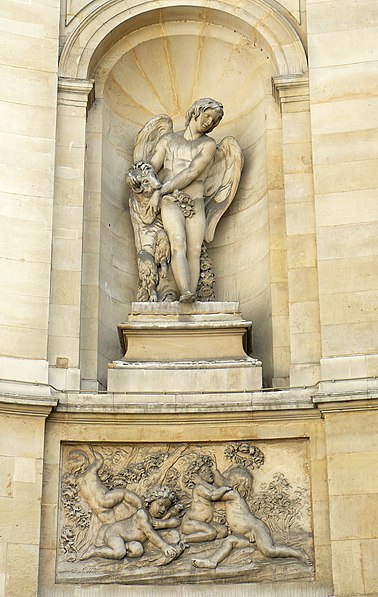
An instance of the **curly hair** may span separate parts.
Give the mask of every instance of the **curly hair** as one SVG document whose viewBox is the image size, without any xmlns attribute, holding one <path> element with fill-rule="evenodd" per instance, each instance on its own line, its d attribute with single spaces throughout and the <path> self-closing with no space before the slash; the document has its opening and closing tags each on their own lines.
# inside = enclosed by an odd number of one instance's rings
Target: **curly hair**
<svg viewBox="0 0 378 597">
<path fill-rule="evenodd" d="M 177 501 L 177 497 L 176 492 L 167 486 L 156 486 L 147 490 L 144 496 L 143 503 L 144 508 L 148 509 L 151 503 L 158 499 L 163 498 L 169 498 L 173 506 Z"/>
<path fill-rule="evenodd" d="M 84 473 L 89 464 L 89 459 L 87 454 L 82 450 L 78 449 L 74 449 L 69 452 L 67 460 L 67 466 L 73 475 L 79 475 Z"/>
<path fill-rule="evenodd" d="M 252 489 L 253 479 L 253 475 L 245 467 L 241 466 L 232 466 L 223 474 L 226 480 L 233 489 L 237 490 L 242 497 L 246 498 L 250 497 Z"/>
<path fill-rule="evenodd" d="M 210 98 L 202 98 L 195 101 L 189 109 L 186 114 L 185 119 L 185 127 L 187 127 L 194 116 L 196 120 L 200 113 L 208 109 L 214 109 L 218 114 L 218 119 L 210 130 L 209 133 L 218 125 L 224 114 L 223 104 L 219 102 Z"/>
<path fill-rule="evenodd" d="M 190 488 L 194 484 L 193 480 L 193 476 L 199 473 L 203 466 L 207 465 L 211 468 L 213 468 L 214 464 L 212 457 L 207 455 L 201 454 L 196 454 L 192 461 L 189 464 L 186 472 L 183 476 L 183 481 L 184 485 Z"/>
</svg>

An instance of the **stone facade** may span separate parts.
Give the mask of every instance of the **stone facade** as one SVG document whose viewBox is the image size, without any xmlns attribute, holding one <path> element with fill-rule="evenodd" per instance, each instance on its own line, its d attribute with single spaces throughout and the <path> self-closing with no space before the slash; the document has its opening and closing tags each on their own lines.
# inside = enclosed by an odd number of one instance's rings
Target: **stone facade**
<svg viewBox="0 0 378 597">
<path fill-rule="evenodd" d="M 0 597 L 169 596 L 264 595 L 343 597 L 378 595 L 377 462 L 378 333 L 377 282 L 378 92 L 378 6 L 375 0 L 254 0 L 181 3 L 167 0 L 155 3 L 109 0 L 51 0 L 23 2 L 5 0 L 0 18 L 1 38 L 0 82 L 1 186 L 0 442 Z M 292 560 L 268 561 L 264 578 L 261 557 L 243 578 L 222 566 L 208 573 L 192 573 L 179 584 L 117 584 L 115 577 L 91 585 L 83 575 L 66 582 L 71 569 L 62 567 L 62 485 L 69 451 L 97 449 L 103 456 L 119 449 L 141 451 L 163 445 L 168 453 L 187 443 L 193 450 L 212 454 L 224 473 L 223 451 L 236 441 L 259 447 L 266 456 L 266 467 L 253 473 L 258 489 L 282 470 L 294 488 L 297 476 L 308 490 L 307 548 L 312 562 L 311 570 Z M 135 134 L 154 114 L 169 113 L 177 131 L 192 100 L 210 96 L 222 101 L 226 115 L 212 135 L 217 142 L 229 135 L 239 140 L 245 163 L 237 195 L 222 219 L 208 248 L 216 278 L 215 297 L 223 307 L 223 325 L 211 326 L 211 306 L 197 359 L 192 338 L 189 362 L 182 343 L 172 342 L 172 357 L 156 349 L 160 373 L 154 387 L 150 363 L 145 364 L 147 375 L 135 361 L 129 368 L 130 385 L 125 386 L 117 326 L 125 331 L 139 281 L 125 175 L 131 166 Z M 239 354 L 225 354 L 226 337 L 218 334 L 228 317 L 236 321 L 233 341 Z M 243 346 L 235 329 L 243 327 L 246 336 Z M 211 334 L 211 356 L 207 351 L 206 333 Z M 225 313 L 235 302 L 234 314 Z"/>
</svg>

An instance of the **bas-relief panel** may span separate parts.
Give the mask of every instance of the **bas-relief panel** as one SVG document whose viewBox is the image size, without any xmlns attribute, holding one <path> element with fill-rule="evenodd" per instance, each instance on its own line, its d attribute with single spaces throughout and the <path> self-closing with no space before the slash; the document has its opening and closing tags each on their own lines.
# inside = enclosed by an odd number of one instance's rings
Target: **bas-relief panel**
<svg viewBox="0 0 378 597">
<path fill-rule="evenodd" d="M 312 523 L 306 440 L 283 440 L 285 441 L 161 444 L 62 444 L 59 531 L 57 558 L 57 581 L 68 583 L 176 584 L 182 582 L 245 582 L 282 581 L 298 579 L 314 581 Z"/>
</svg>

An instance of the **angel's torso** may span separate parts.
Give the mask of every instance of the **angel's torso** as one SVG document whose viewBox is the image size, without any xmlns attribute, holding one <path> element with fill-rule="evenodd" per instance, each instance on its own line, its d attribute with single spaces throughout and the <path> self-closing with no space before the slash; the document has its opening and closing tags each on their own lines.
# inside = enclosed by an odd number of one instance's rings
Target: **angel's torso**
<svg viewBox="0 0 378 597">
<path fill-rule="evenodd" d="M 199 139 L 191 140 L 185 139 L 182 132 L 167 134 L 164 139 L 165 146 L 164 169 L 164 178 L 163 182 L 172 178 L 190 166 L 193 160 L 201 151 L 207 142 L 213 144 L 213 140 L 205 136 L 200 137 Z M 209 170 L 212 164 L 212 159 L 204 168 L 192 183 L 182 190 L 189 194 L 194 199 L 203 197 L 204 193 L 204 184 L 208 175 Z"/>
</svg>

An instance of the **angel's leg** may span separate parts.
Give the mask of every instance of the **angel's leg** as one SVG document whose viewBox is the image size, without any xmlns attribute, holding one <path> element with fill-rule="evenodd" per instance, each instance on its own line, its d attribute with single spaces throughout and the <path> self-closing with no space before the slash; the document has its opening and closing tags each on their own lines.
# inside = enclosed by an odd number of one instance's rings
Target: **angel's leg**
<svg viewBox="0 0 378 597">
<path fill-rule="evenodd" d="M 161 215 L 163 225 L 167 233 L 171 248 L 171 261 L 174 278 L 181 296 L 190 292 L 189 281 L 189 271 L 186 253 L 187 245 L 185 223 L 185 218 L 179 205 L 176 203 L 163 199 L 161 206 Z"/>
<path fill-rule="evenodd" d="M 242 536 L 232 535 L 228 535 L 216 550 L 210 557 L 206 558 L 201 557 L 192 559 L 192 563 L 194 567 L 201 568 L 214 568 L 228 556 L 234 548 L 250 547 L 250 543 L 248 539 Z"/>
<path fill-rule="evenodd" d="M 200 255 L 205 233 L 206 222 L 204 206 L 204 202 L 202 198 L 196 198 L 194 207 L 195 213 L 190 218 L 186 218 L 187 255 L 189 269 L 190 291 L 195 294 L 197 287 L 200 274 Z"/>
</svg>

